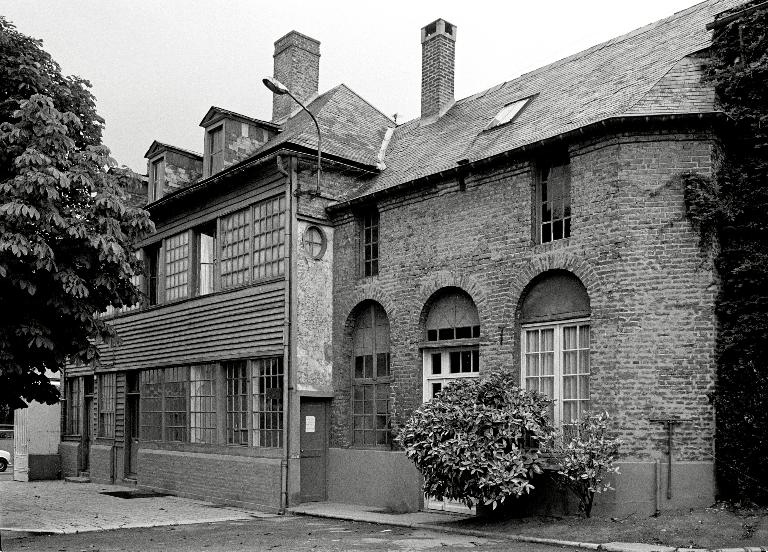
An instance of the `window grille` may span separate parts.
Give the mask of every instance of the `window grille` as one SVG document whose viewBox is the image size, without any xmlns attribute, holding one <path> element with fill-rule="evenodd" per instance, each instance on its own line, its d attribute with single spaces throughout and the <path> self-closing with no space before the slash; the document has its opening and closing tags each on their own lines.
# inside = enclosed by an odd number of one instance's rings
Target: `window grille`
<svg viewBox="0 0 768 552">
<path fill-rule="evenodd" d="M 283 275 L 285 270 L 285 244 L 286 210 L 285 195 L 257 203 L 254 207 L 254 229 L 253 233 L 254 241 L 254 279 L 264 279 Z"/>
<path fill-rule="evenodd" d="M 545 243 L 570 237 L 571 233 L 571 204 L 570 163 L 552 166 L 547 165 L 543 166 L 540 172 L 540 178 L 537 188 L 537 196 L 539 225 L 539 243 Z"/>
<path fill-rule="evenodd" d="M 82 400 L 82 378 L 76 377 L 66 379 L 65 383 L 66 387 L 65 398 L 66 396 L 66 434 L 71 435 L 78 435 L 81 431 L 81 412 L 83 407 Z"/>
<path fill-rule="evenodd" d="M 250 281 L 251 257 L 250 217 L 251 209 L 247 208 L 230 214 L 221 218 L 221 263 L 220 268 L 221 288 L 227 288 L 241 285 Z"/>
<path fill-rule="evenodd" d="M 115 413 L 115 395 L 116 379 L 114 373 L 107 373 L 98 375 L 99 388 L 98 399 L 98 433 L 99 437 L 114 438 Z"/>
<path fill-rule="evenodd" d="M 224 363 L 226 375 L 226 416 L 227 424 L 226 431 L 228 444 L 248 446 L 248 390 L 247 361 L 233 361 Z"/>
<path fill-rule="evenodd" d="M 363 240 L 363 249 L 362 253 L 364 268 L 364 273 L 365 277 L 377 275 L 379 272 L 379 215 L 377 211 L 373 211 L 363 215 L 362 220 Z"/>
<path fill-rule="evenodd" d="M 253 442 L 255 446 L 266 447 L 282 447 L 283 423 L 283 359 L 279 357 L 255 360 L 252 364 L 252 387 L 254 391 L 253 404 Z"/>
<path fill-rule="evenodd" d="M 141 439 L 151 441 L 160 441 L 162 437 L 163 407 L 162 404 L 163 400 L 162 396 L 163 374 L 163 369 L 151 369 L 142 371 L 140 375 L 140 413 Z"/>
<path fill-rule="evenodd" d="M 167 301 L 175 300 L 184 298 L 188 296 L 189 288 L 188 282 L 189 270 L 189 232 L 183 232 L 165 240 L 165 297 Z"/>
<path fill-rule="evenodd" d="M 171 442 L 187 442 L 187 398 L 189 393 L 188 388 L 188 373 L 186 367 L 173 367 L 165 369 L 163 388 L 165 427 L 165 440 Z"/>
<path fill-rule="evenodd" d="M 190 441 L 194 443 L 216 443 L 216 373 L 217 365 L 213 364 L 193 365 L 190 370 Z"/>
</svg>

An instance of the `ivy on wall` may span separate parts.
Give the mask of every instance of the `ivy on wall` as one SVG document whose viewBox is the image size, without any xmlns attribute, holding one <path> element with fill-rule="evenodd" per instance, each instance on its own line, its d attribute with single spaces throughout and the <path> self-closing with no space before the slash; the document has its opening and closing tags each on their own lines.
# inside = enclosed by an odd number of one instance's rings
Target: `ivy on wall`
<svg viewBox="0 0 768 552">
<path fill-rule="evenodd" d="M 716 451 L 719 495 L 723 498 L 768 504 L 768 1 L 759 0 L 744 4 L 717 17 L 706 77 L 714 84 L 720 106 L 732 120 L 731 128 L 723 134 L 722 155 L 712 180 L 697 175 L 686 175 L 683 179 L 688 217 L 699 232 L 702 246 L 707 248 L 717 242 L 715 263 L 722 283 L 716 307 L 719 325 L 717 348 L 718 374 L 713 398 L 717 420 Z"/>
</svg>

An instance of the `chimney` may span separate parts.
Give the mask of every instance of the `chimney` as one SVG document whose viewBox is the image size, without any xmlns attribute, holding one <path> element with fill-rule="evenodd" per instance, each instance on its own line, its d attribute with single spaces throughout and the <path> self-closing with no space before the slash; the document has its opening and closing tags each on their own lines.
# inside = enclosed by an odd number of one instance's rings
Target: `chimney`
<svg viewBox="0 0 768 552">
<path fill-rule="evenodd" d="M 319 50 L 320 42 L 295 31 L 291 31 L 275 42 L 274 61 L 274 78 L 287 87 L 300 101 L 305 102 L 318 92 L 319 80 Z M 275 95 L 273 97 L 273 108 L 272 121 L 276 122 L 286 119 L 294 109 L 300 107 L 287 95 Z"/>
<path fill-rule="evenodd" d="M 432 122 L 428 119 L 435 120 L 451 107 L 454 101 L 454 78 L 456 27 L 443 19 L 439 19 L 421 29 L 422 57 L 421 122 Z"/>
</svg>

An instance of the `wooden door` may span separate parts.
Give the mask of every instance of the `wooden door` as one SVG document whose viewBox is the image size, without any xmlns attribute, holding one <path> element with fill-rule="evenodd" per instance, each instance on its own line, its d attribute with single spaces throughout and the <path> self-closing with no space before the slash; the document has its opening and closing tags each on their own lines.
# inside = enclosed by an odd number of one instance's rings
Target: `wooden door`
<svg viewBox="0 0 768 552">
<path fill-rule="evenodd" d="M 126 475 L 130 477 L 135 477 L 136 473 L 138 451 L 139 435 L 139 398 L 138 394 L 131 393 L 126 395 L 126 445 L 127 449 L 126 458 Z"/>
<path fill-rule="evenodd" d="M 300 457 L 301 502 L 321 501 L 325 500 L 327 495 L 326 482 L 327 451 L 327 401 L 315 399 L 301 399 Z"/>
</svg>

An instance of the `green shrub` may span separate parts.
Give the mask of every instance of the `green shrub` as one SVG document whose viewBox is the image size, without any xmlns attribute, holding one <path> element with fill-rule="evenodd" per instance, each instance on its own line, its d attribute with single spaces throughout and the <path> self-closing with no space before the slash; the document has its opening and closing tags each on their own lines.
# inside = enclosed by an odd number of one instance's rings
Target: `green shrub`
<svg viewBox="0 0 768 552">
<path fill-rule="evenodd" d="M 469 507 L 479 504 L 495 507 L 510 497 L 517 497 L 532 490 L 531 478 L 542 472 L 539 451 L 535 448 L 526 447 L 527 443 L 548 441 L 554 432 L 548 417 L 549 399 L 541 394 L 520 389 L 511 374 L 504 372 L 491 372 L 486 377 L 457 380 L 445 387 L 439 395 L 416 409 L 400 430 L 398 440 L 424 477 L 426 494 L 438 500 L 449 499 L 463 502 Z"/>
<path fill-rule="evenodd" d="M 615 465 L 621 441 L 610 437 L 608 426 L 609 417 L 607 412 L 595 414 L 586 413 L 579 422 L 577 430 L 571 438 L 557 439 L 553 453 L 560 465 L 557 475 L 557 480 L 560 485 L 572 491 L 579 500 L 579 509 L 584 512 L 586 517 L 590 517 L 595 495 L 613 489 L 609 482 L 605 481 L 605 476 L 612 473 L 619 474 L 619 469 Z"/>
</svg>

